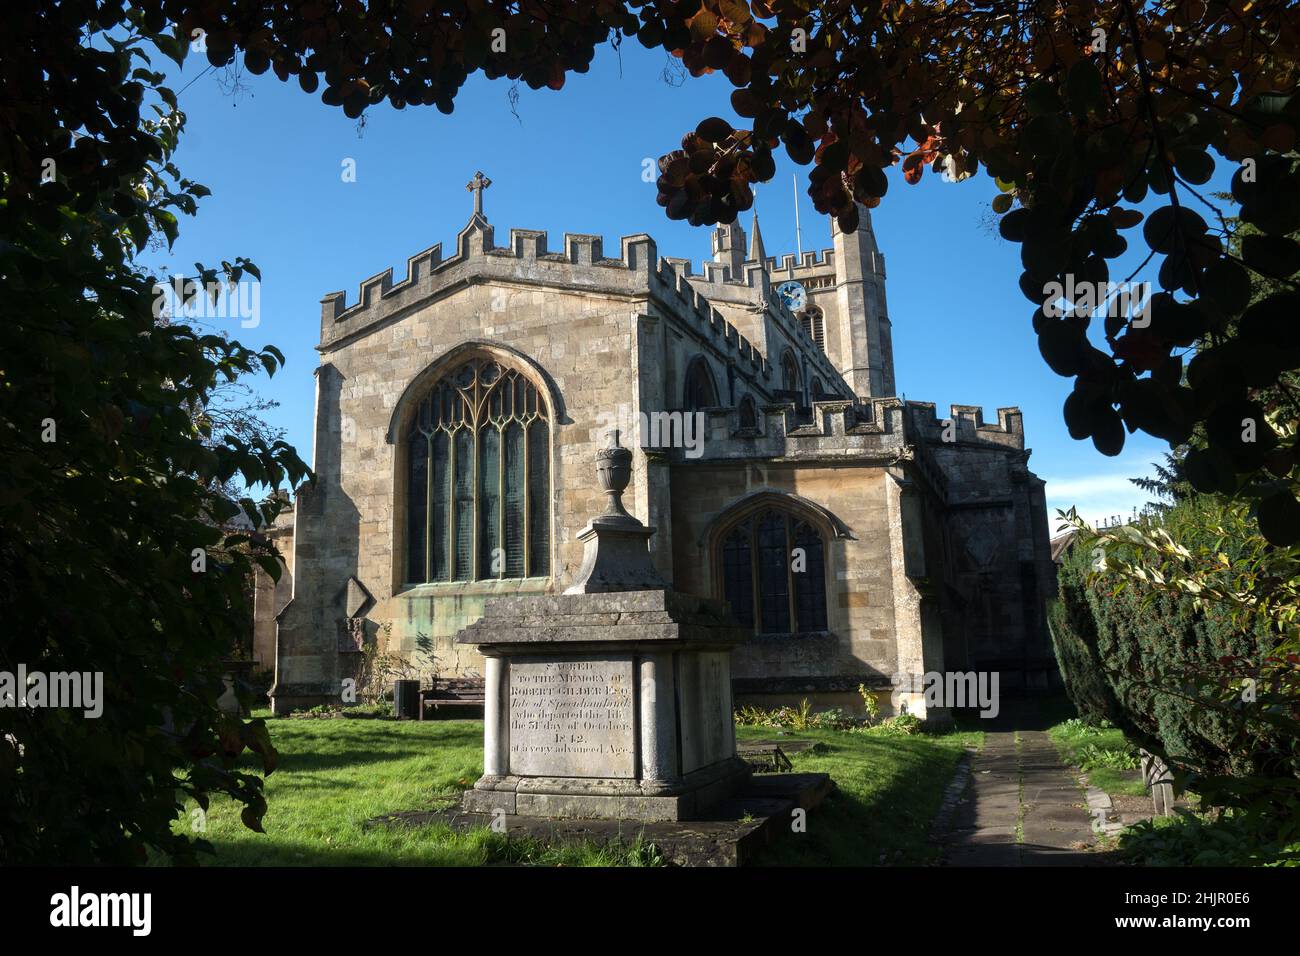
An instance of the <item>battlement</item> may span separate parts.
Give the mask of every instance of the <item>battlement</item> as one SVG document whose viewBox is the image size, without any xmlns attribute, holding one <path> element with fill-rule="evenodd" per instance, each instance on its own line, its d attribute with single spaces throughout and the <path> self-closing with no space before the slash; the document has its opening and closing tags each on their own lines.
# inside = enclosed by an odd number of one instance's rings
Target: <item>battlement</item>
<svg viewBox="0 0 1300 956">
<path fill-rule="evenodd" d="M 742 427 L 739 408 L 723 407 L 706 410 L 704 438 L 699 455 L 693 458 L 674 448 L 669 454 L 675 464 L 689 465 L 696 462 L 759 460 L 770 461 L 792 460 L 829 463 L 835 466 L 850 463 L 885 467 L 906 466 L 932 488 L 939 497 L 946 499 L 949 481 L 946 474 L 915 435 L 908 421 L 908 409 L 902 400 L 890 397 L 866 400 L 830 400 L 813 402 L 810 421 L 791 403 L 771 403 L 760 406 L 756 427 Z"/>
<path fill-rule="evenodd" d="M 984 423 L 982 406 L 950 405 L 950 417 L 941 421 L 937 416 L 935 403 L 908 401 L 907 405 L 914 425 L 927 441 L 948 443 L 957 442 L 976 442 L 1020 450 L 1024 448 L 1023 415 L 1018 407 L 1005 407 L 997 409 L 997 424 Z"/>
<path fill-rule="evenodd" d="M 511 228 L 508 245 L 495 246 L 493 226 L 477 214 L 457 236 L 454 254 L 445 259 L 439 243 L 409 258 L 405 275 L 395 282 L 392 267 L 360 282 L 356 302 L 349 305 L 344 291 L 333 292 L 321 298 L 321 351 L 340 347 L 374 326 L 396 319 L 440 296 L 476 282 L 522 283 L 584 289 L 632 298 L 657 298 L 675 304 L 674 312 L 694 324 L 721 352 L 731 352 L 741 369 L 770 382 L 774 373 L 770 358 L 726 320 L 710 301 L 740 290 L 753 305 L 763 305 L 792 340 L 800 343 L 818 375 L 827 383 L 839 381 L 839 375 L 796 318 L 773 292 L 767 271 L 756 262 L 746 263 L 742 279 L 731 279 L 717 262 L 706 262 L 704 276 L 692 276 L 690 260 L 658 256 L 655 241 L 645 233 L 621 237 L 618 258 L 605 256 L 602 236 L 566 232 L 562 251 L 550 252 L 546 231 Z M 810 252 L 804 260 L 817 261 Z"/>
<path fill-rule="evenodd" d="M 426 302 L 479 279 L 563 285 L 627 295 L 645 294 L 659 260 L 654 240 L 645 233 L 622 237 L 619 258 L 609 258 L 604 255 L 603 237 L 583 234 L 565 234 L 562 252 L 549 252 L 546 232 L 512 228 L 508 247 L 495 247 L 493 227 L 480 216 L 475 216 L 457 236 L 455 254 L 444 260 L 440 243 L 409 258 L 405 276 L 395 283 L 392 268 L 362 281 L 356 303 L 349 306 L 344 292 L 332 292 L 321 299 L 321 349 L 328 350 L 372 326 L 397 317 Z"/>
<path fill-rule="evenodd" d="M 863 401 L 840 399 L 813 401 L 811 409 L 811 421 L 801 423 L 798 418 L 798 411 L 792 403 L 772 403 L 762 407 L 767 433 L 780 437 L 795 439 L 841 436 L 865 435 L 896 436 L 901 441 L 905 436 L 905 425 L 902 413 L 903 403 L 895 398 L 882 398 Z"/>
<path fill-rule="evenodd" d="M 757 262 L 746 261 L 744 278 L 729 278 L 724 281 L 729 285 L 754 287 L 757 283 L 755 274 L 769 276 L 772 282 L 779 282 L 793 277 L 797 279 L 812 273 L 822 275 L 835 270 L 835 253 L 833 247 L 820 250 L 807 250 L 800 255 L 791 253 L 780 256 L 766 256 L 761 269 Z M 725 265 L 712 260 L 703 260 L 700 272 L 694 272 L 694 263 L 690 258 L 667 257 L 674 266 L 689 276 L 703 276 L 705 281 L 722 283 Z M 878 252 L 872 252 L 872 267 L 883 279 L 884 275 L 884 256 Z"/>
<path fill-rule="evenodd" d="M 724 277 L 725 271 L 722 264 L 710 261 L 706 262 L 704 276 L 691 275 L 691 260 L 664 256 L 663 261 L 708 301 L 742 301 L 754 308 L 765 307 L 775 322 L 790 339 L 796 343 L 819 377 L 826 383 L 842 382 L 841 377 L 827 356 L 817 345 L 799 320 L 773 291 L 769 274 L 756 262 L 745 263 L 745 281 L 733 281 Z"/>
<path fill-rule="evenodd" d="M 602 236 L 565 233 L 562 252 L 549 252 L 547 232 L 512 228 L 508 246 L 495 247 L 493 227 L 476 215 L 457 236 L 455 254 L 444 260 L 440 243 L 409 258 L 405 277 L 395 283 L 392 267 L 361 282 L 356 303 L 348 306 L 344 292 L 333 292 L 321 299 L 321 351 L 339 347 L 378 324 L 398 318 L 436 298 L 478 281 L 560 286 L 630 298 L 677 299 L 678 311 L 709 337 L 720 351 L 733 351 L 738 365 L 748 366 L 750 373 L 768 379 L 772 373 L 767 358 L 716 310 L 673 266 L 658 256 L 655 241 L 645 233 L 621 237 L 619 258 L 605 257 Z M 761 269 L 754 263 L 753 272 L 761 274 Z"/>
<path fill-rule="evenodd" d="M 834 249 L 824 249 L 819 251 L 806 251 L 800 256 L 793 254 L 786 254 L 780 257 L 768 257 L 766 261 L 767 269 L 775 283 L 790 278 L 799 279 L 834 271 L 836 266 Z M 870 251 L 869 269 L 882 279 L 887 278 L 885 268 L 885 256 L 877 251 Z"/>
<path fill-rule="evenodd" d="M 711 260 L 703 260 L 702 265 L 702 272 L 694 272 L 693 260 L 687 257 L 675 257 L 663 256 L 663 261 L 669 264 L 678 274 L 696 281 L 741 293 L 752 290 L 766 295 L 770 287 L 770 281 L 767 271 L 757 262 L 745 262 L 743 269 L 743 276 L 737 278 L 729 276 L 726 264 Z"/>
<path fill-rule="evenodd" d="M 811 420 L 803 418 L 793 403 L 769 403 L 760 406 L 756 428 L 742 427 L 739 408 L 721 407 L 706 410 L 707 422 L 704 458 L 719 458 L 817 456 L 841 457 L 864 454 L 893 459 L 898 457 L 907 440 L 902 402 L 892 397 L 863 402 L 841 399 L 812 402 Z"/>
<path fill-rule="evenodd" d="M 655 290 L 663 299 L 674 298 L 680 312 L 694 319 L 697 329 L 714 338 L 716 344 L 726 349 L 734 349 L 741 360 L 749 364 L 765 379 L 771 377 L 772 369 L 766 356 L 732 325 L 719 312 L 690 280 L 689 275 L 676 268 L 676 261 L 664 256 L 658 260 L 654 276 L 657 286 Z"/>
<path fill-rule="evenodd" d="M 766 264 L 768 271 L 775 277 L 778 273 L 787 278 L 792 271 L 797 279 L 799 272 L 835 270 L 835 254 L 833 249 L 828 248 L 821 250 L 807 250 L 800 255 L 794 254 L 786 254 L 780 257 L 772 256 L 767 257 Z"/>
<path fill-rule="evenodd" d="M 954 459 L 947 449 L 969 451 L 972 444 L 981 444 L 991 451 L 1009 452 L 1013 475 L 1027 476 L 1021 413 L 1018 408 L 999 408 L 997 425 L 985 423 L 979 406 L 951 405 L 952 418 L 939 420 L 933 404 L 890 398 L 814 401 L 810 421 L 791 403 L 770 403 L 760 407 L 756 427 L 742 427 L 739 409 L 726 407 L 707 410 L 705 438 L 699 459 L 689 459 L 674 451 L 674 462 L 759 459 L 835 462 L 907 467 L 909 476 L 929 487 L 941 502 L 967 504 L 972 495 L 971 474 L 984 475 L 980 470 L 969 471 L 964 455 Z M 944 433 L 955 436 L 945 441 Z"/>
</svg>

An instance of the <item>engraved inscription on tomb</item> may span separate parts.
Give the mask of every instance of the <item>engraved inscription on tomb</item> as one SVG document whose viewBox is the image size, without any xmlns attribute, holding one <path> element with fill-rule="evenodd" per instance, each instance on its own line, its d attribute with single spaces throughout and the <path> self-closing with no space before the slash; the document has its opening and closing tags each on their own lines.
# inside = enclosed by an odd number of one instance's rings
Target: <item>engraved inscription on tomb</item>
<svg viewBox="0 0 1300 956">
<path fill-rule="evenodd" d="M 632 661 L 588 661 L 528 662 L 515 660 L 510 664 L 510 769 L 513 774 L 535 776 L 565 776 L 630 778 L 635 775 L 633 738 Z"/>
</svg>

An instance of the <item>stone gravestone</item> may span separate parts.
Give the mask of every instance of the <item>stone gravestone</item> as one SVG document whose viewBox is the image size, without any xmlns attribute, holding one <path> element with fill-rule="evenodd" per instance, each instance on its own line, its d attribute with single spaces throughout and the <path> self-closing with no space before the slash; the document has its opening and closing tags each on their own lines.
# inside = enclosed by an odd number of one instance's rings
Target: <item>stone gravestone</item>
<svg viewBox="0 0 1300 956">
<path fill-rule="evenodd" d="M 1156 755 L 1142 749 L 1140 753 L 1140 757 L 1143 780 L 1152 797 L 1154 816 L 1172 816 L 1174 811 L 1173 775 L 1165 763 Z"/>
<path fill-rule="evenodd" d="M 457 642 L 475 645 L 485 658 L 484 774 L 462 800 L 466 811 L 552 817 L 662 821 L 690 819 L 737 791 L 751 772 L 736 753 L 731 690 L 731 652 L 747 635 L 723 603 L 674 591 L 665 584 L 650 560 L 647 541 L 654 532 L 625 511 L 620 498 L 631 476 L 631 452 L 619 446 L 616 431 L 611 446 L 597 453 L 597 472 L 609 506 L 577 535 L 586 548 L 576 583 L 561 595 L 502 596 L 487 601 L 483 618 L 457 635 Z"/>
</svg>

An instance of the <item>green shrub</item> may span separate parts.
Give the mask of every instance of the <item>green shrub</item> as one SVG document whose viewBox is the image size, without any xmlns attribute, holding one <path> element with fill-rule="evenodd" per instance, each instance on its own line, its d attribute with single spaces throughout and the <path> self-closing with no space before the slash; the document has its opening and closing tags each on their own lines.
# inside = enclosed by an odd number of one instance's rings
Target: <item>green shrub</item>
<svg viewBox="0 0 1300 956">
<path fill-rule="evenodd" d="M 1075 754 L 1080 769 L 1086 772 L 1102 767 L 1117 770 L 1137 770 L 1141 764 L 1138 750 L 1130 746 L 1119 748 L 1101 746 L 1095 743 L 1086 743 Z"/>
<path fill-rule="evenodd" d="M 1049 603 L 1048 612 L 1049 629 L 1065 689 L 1083 719 L 1095 722 L 1112 722 L 1118 718 L 1120 708 L 1107 682 L 1098 656 L 1096 628 L 1088 598 L 1087 574 L 1093 558 L 1088 548 L 1077 542 L 1068 553 L 1058 573 L 1058 597 Z"/>
<path fill-rule="evenodd" d="M 1248 809 L 1259 833 L 1286 815 L 1300 775 L 1300 738 L 1295 731 L 1298 712 L 1294 695 L 1285 696 L 1286 681 L 1274 682 L 1267 708 L 1241 694 L 1243 675 L 1276 673 L 1282 638 L 1275 612 L 1261 613 L 1250 606 L 1253 596 L 1275 588 L 1289 558 L 1261 541 L 1247 506 L 1192 497 L 1120 534 L 1106 535 L 1105 570 L 1092 574 L 1099 540 L 1082 536 L 1059 572 L 1060 596 L 1051 614 L 1054 645 L 1068 692 L 1086 721 L 1109 720 L 1133 742 L 1164 757 L 1182 782 L 1201 795 L 1203 806 Z M 1129 755 L 1102 755 L 1108 748 L 1079 746 L 1079 761 L 1119 769 L 1115 763 L 1133 763 Z M 1169 545 L 1157 562 L 1148 543 L 1159 539 Z M 1191 585 L 1168 586 L 1179 574 Z"/>
<path fill-rule="evenodd" d="M 809 700 L 803 699 L 798 707 L 784 706 L 771 709 L 765 709 L 753 706 L 742 706 L 735 711 L 735 722 L 741 726 L 760 726 L 799 731 L 814 730 L 850 730 L 863 725 L 863 719 L 848 715 L 838 708 L 832 708 L 819 712 L 813 712 Z"/>
<path fill-rule="evenodd" d="M 768 712 L 763 709 L 750 705 L 743 705 L 736 708 L 734 715 L 735 723 L 740 726 L 765 726 Z"/>
<path fill-rule="evenodd" d="M 352 719 L 395 719 L 391 702 L 378 701 L 370 703 L 361 703 L 344 707 L 341 712 L 342 717 Z"/>
<path fill-rule="evenodd" d="M 288 719 L 300 720 L 317 719 L 332 719 L 343 718 L 343 709 L 340 705 L 322 704 L 294 711 L 287 715 Z"/>
<path fill-rule="evenodd" d="M 860 683 L 858 687 L 858 692 L 863 701 L 868 724 L 874 724 L 878 722 L 880 718 L 880 708 L 879 703 L 874 693 L 866 687 L 865 683 Z"/>
<path fill-rule="evenodd" d="M 884 736 L 906 736 L 921 733 L 923 729 L 923 721 L 915 715 L 904 713 L 886 719 L 876 726 L 865 728 L 866 732 L 878 734 Z"/>
<path fill-rule="evenodd" d="M 1288 836 L 1280 836 L 1276 828 L 1263 824 L 1261 817 L 1231 811 L 1220 814 L 1195 813 L 1179 808 L 1176 816 L 1143 821 L 1122 831 L 1119 838 L 1119 851 L 1127 863 L 1145 866 L 1300 866 L 1300 842 L 1295 839 L 1294 828 Z M 1293 818 L 1300 818 L 1300 803 L 1292 806 Z"/>
<path fill-rule="evenodd" d="M 1076 717 L 1065 720 L 1057 726 L 1062 733 L 1078 737 L 1101 736 L 1105 731 L 1115 729 L 1113 724 L 1107 720 L 1099 720 L 1081 717 Z"/>
<path fill-rule="evenodd" d="M 924 722 L 914 715 L 906 713 L 880 720 L 879 707 L 864 689 L 860 688 L 864 698 L 871 700 L 866 717 L 855 717 L 836 707 L 814 713 L 807 699 L 802 700 L 799 707 L 783 706 L 768 710 L 752 706 L 742 706 L 735 711 L 735 722 L 741 726 L 762 726 L 799 731 L 814 730 L 841 730 L 877 733 L 887 736 L 911 735 L 924 732 Z"/>
<path fill-rule="evenodd" d="M 1100 586 L 1089 589 L 1088 596 L 1097 630 L 1099 657 L 1108 664 L 1110 685 L 1121 704 L 1123 717 L 1136 732 L 1134 739 L 1150 741 L 1152 750 L 1163 750 L 1173 765 L 1200 776 L 1249 776 L 1281 772 L 1294 775 L 1300 767 L 1294 739 L 1256 722 L 1247 732 L 1236 715 L 1205 705 L 1205 692 L 1198 684 L 1225 682 L 1232 675 L 1224 663 L 1234 658 L 1260 665 L 1279 643 L 1279 636 L 1267 619 L 1236 620 L 1228 607 L 1211 602 L 1197 608 L 1191 595 L 1176 596 L 1129 586 L 1112 594 L 1118 581 L 1108 574 Z M 1173 538 L 1191 549 L 1206 546 L 1222 555 L 1229 565 L 1249 560 L 1256 532 L 1244 509 L 1228 507 L 1203 499 L 1191 499 L 1173 508 L 1162 522 Z M 1222 524 L 1235 533 L 1206 542 L 1207 530 Z M 1279 751 L 1290 751 L 1290 758 L 1278 763 Z"/>
</svg>

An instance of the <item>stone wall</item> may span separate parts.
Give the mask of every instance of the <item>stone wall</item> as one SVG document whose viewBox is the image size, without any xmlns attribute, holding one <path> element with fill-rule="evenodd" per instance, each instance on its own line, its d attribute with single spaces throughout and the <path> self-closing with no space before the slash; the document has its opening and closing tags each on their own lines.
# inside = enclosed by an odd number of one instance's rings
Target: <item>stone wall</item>
<svg viewBox="0 0 1300 956">
<path fill-rule="evenodd" d="M 888 398 L 863 406 L 843 401 L 814 403 L 812 423 L 798 423 L 790 406 L 767 405 L 754 432 L 743 431 L 731 410 L 710 415 L 710 440 L 698 461 L 675 455 L 671 467 L 674 586 L 706 596 L 722 597 L 715 534 L 738 511 L 772 501 L 819 526 L 827 546 L 827 632 L 823 635 L 759 636 L 735 652 L 737 692 L 749 701 L 808 698 L 816 704 L 863 709 L 857 686 L 902 688 L 884 701 L 886 713 L 906 703 L 911 712 L 925 714 L 915 687 L 922 673 L 943 668 L 943 639 L 939 615 L 926 613 L 927 581 L 942 574 L 942 551 L 927 547 L 927 538 L 942 519 L 943 475 L 934 462 L 917 457 L 903 402 Z"/>
<path fill-rule="evenodd" d="M 909 402 L 913 426 L 947 479 L 946 517 L 943 524 L 947 557 L 944 575 L 945 656 L 953 667 L 1000 671 L 1003 691 L 1045 690 L 1060 683 L 1046 625 L 1045 602 L 1055 590 L 1043 482 L 1029 470 L 1021 414 L 1017 408 L 998 409 L 998 424 L 985 423 L 978 407 L 953 405 L 948 419 L 938 420 L 933 405 Z"/>
<path fill-rule="evenodd" d="M 768 350 L 789 348 L 831 388 L 848 396 L 849 386 L 771 291 L 767 273 L 748 263 L 744 281 L 731 281 L 712 263 L 696 278 L 685 265 L 660 259 L 649 236 L 624 237 L 618 258 L 605 258 L 599 236 L 565 235 L 562 252 L 549 253 L 545 233 L 512 229 L 508 247 L 495 248 L 492 226 L 476 215 L 459 235 L 451 259 L 435 247 L 410 259 L 406 277 L 394 284 L 391 269 L 363 282 L 355 305 L 336 292 L 322 300 L 321 364 L 316 374 L 315 483 L 300 490 L 293 519 L 292 601 L 259 589 L 257 642 L 263 650 L 277 608 L 275 710 L 339 700 L 342 679 L 357 676 L 360 641 L 414 658 L 419 635 L 430 637 L 442 675 L 478 676 L 483 660 L 453 635 L 482 616 L 485 600 L 498 594 L 558 592 L 570 583 L 583 555 L 575 534 L 604 504 L 589 467 L 611 426 L 625 427 L 644 414 L 681 409 L 685 371 L 694 360 L 707 362 L 722 406 L 706 411 L 703 448 L 657 447 L 639 432 L 624 438 L 636 451 L 627 508 L 659 531 L 650 541 L 654 563 L 679 590 L 718 597 L 709 530 L 729 511 L 760 495 L 783 496 L 827 529 L 827 634 L 753 641 L 736 655 L 736 676 L 754 692 L 842 702 L 862 681 L 879 687 L 948 666 L 1015 664 L 1029 674 L 1048 645 L 1040 609 L 1051 579 L 1041 482 L 1028 471 L 1018 410 L 1000 409 L 998 425 L 984 425 L 979 410 L 954 405 L 957 438 L 948 442 L 931 406 L 885 398 L 816 402 L 807 421 L 793 405 L 778 401 L 780 357 Z M 405 438 L 416 406 L 439 376 L 475 354 L 495 357 L 529 377 L 547 402 L 551 427 L 551 576 L 521 580 L 417 584 L 404 581 Z M 755 428 L 742 428 L 736 403 L 749 395 L 760 409 Z M 908 684 L 901 699 L 916 713 L 918 698 Z M 866 262 L 883 282 L 883 259 Z M 888 345 L 877 337 L 869 361 Z"/>
<path fill-rule="evenodd" d="M 820 526 L 827 549 L 827 636 L 758 637 L 735 651 L 735 676 L 742 679 L 799 678 L 806 689 L 832 691 L 851 680 L 892 677 L 897 665 L 891 548 L 888 476 L 883 468 L 867 465 L 851 467 L 753 460 L 729 462 L 684 463 L 673 468 L 672 479 L 675 588 L 708 597 L 724 597 L 715 560 L 717 527 L 735 509 L 772 501 L 794 509 Z"/>
<path fill-rule="evenodd" d="M 450 641 L 459 630 L 481 616 L 484 601 L 495 594 L 563 589 L 581 560 L 576 533 L 601 506 L 587 466 L 609 427 L 628 415 L 680 408 L 684 370 L 696 356 L 709 362 L 720 396 L 747 395 L 770 400 L 773 370 L 765 358 L 670 266 L 659 259 L 649 236 L 625 237 L 620 259 L 604 258 L 600 237 L 567 235 L 564 253 L 549 253 L 545 234 L 513 229 L 508 248 L 495 248 L 492 226 L 476 216 L 458 236 L 455 256 L 444 261 L 438 246 L 410 259 L 406 278 L 394 285 L 391 269 L 363 282 L 357 304 L 348 307 L 342 292 L 323 298 L 313 467 L 319 480 L 301 493 L 295 527 L 299 563 L 292 602 L 280 617 L 276 709 L 336 699 L 343 679 L 356 676 L 358 640 L 368 640 L 391 652 L 413 655 L 419 635 L 430 637 L 441 674 L 475 676 L 482 670 L 476 654 Z M 403 580 L 405 437 L 415 406 L 440 375 L 473 354 L 488 354 L 527 373 L 547 399 L 552 418 L 552 576 L 544 579 L 410 585 Z M 655 560 L 670 574 L 672 557 L 667 488 L 649 478 L 651 456 L 638 456 L 638 492 L 632 503 L 644 521 L 663 524 L 666 533 L 655 543 Z M 802 334 L 795 319 L 784 311 L 778 321 Z M 801 346 L 816 350 L 805 334 Z"/>
<path fill-rule="evenodd" d="M 594 294 L 507 289 L 505 311 L 492 311 L 502 288 L 476 283 L 343 347 L 326 350 L 318 381 L 317 487 L 308 496 L 319 504 L 301 507 L 299 520 L 315 524 L 311 539 L 301 538 L 299 555 L 310 563 L 296 576 L 294 602 L 282 623 L 281 637 L 310 646 L 312 632 L 332 632 L 344 625 L 342 583 L 354 576 L 373 602 L 363 609 L 372 640 L 381 627 L 383 644 L 391 651 L 411 654 L 421 633 L 433 639 L 443 675 L 480 675 L 478 656 L 451 643 L 451 637 L 482 614 L 483 601 L 492 594 L 545 591 L 551 584 L 545 579 L 404 586 L 404 522 L 405 434 L 425 384 L 472 354 L 489 354 L 530 373 L 550 403 L 552 451 L 551 564 L 560 587 L 582 560 L 575 534 L 599 505 L 588 472 L 594 450 L 602 443 L 597 416 L 627 398 L 628 356 L 632 354 L 636 316 L 626 302 Z M 277 684 L 328 683 L 350 674 L 329 665 L 337 651 L 324 639 L 316 641 L 316 660 L 297 661 L 282 652 Z"/>
</svg>

